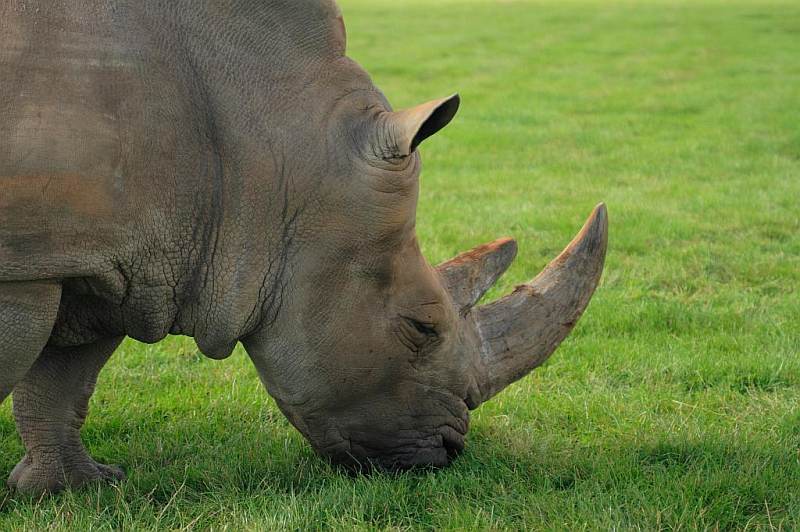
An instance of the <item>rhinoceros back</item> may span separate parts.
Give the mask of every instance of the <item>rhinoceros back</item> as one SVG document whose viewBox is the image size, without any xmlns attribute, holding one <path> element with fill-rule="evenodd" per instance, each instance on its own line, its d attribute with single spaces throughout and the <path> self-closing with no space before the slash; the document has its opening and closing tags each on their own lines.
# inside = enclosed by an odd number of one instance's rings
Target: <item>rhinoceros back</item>
<svg viewBox="0 0 800 532">
<path fill-rule="evenodd" d="M 331 52 L 330 23 L 336 9 L 332 2 L 308 0 L 214 2 L 138 0 L 11 0 L 0 7 L 0 155 L 0 281 L 89 275 L 148 247 L 165 247 L 185 236 L 175 233 L 175 227 L 186 227 L 204 206 L 191 205 L 190 191 L 212 190 L 220 165 L 211 159 L 222 150 L 218 144 L 229 142 L 226 153 L 243 151 L 241 144 L 270 134 L 259 123 L 250 130 L 234 128 L 274 109 L 281 94 L 296 94 L 290 82 L 280 83 L 309 69 L 310 63 Z M 253 98 L 257 92 L 271 93 L 272 97 Z"/>
</svg>

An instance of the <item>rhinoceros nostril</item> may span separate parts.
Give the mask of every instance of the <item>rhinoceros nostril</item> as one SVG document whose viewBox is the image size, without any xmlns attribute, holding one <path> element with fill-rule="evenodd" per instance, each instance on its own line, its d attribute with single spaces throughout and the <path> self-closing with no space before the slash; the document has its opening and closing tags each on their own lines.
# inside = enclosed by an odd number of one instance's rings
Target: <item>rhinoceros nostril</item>
<svg viewBox="0 0 800 532">
<path fill-rule="evenodd" d="M 465 444 L 465 439 L 463 434 L 449 426 L 445 426 L 440 429 L 444 448 L 445 448 L 450 459 L 454 458 L 463 451 Z"/>
</svg>

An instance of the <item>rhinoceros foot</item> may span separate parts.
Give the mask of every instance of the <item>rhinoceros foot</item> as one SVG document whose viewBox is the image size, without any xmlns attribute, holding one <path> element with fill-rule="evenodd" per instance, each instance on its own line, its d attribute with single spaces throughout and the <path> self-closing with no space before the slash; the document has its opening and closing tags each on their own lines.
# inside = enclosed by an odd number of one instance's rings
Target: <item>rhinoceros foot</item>
<svg viewBox="0 0 800 532">
<path fill-rule="evenodd" d="M 12 472 L 7 483 L 9 488 L 23 494 L 34 495 L 59 492 L 67 488 L 77 488 L 96 481 L 117 482 L 125 479 L 125 474 L 120 467 L 98 463 L 82 452 L 79 457 L 53 457 L 45 462 L 32 460 L 26 455 L 17 465 Z"/>
</svg>

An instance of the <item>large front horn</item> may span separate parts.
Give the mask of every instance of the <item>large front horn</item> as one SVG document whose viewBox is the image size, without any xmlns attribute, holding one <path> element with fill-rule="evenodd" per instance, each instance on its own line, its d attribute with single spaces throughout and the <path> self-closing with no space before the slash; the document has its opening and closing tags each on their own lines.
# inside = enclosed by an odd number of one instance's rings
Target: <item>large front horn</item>
<svg viewBox="0 0 800 532">
<path fill-rule="evenodd" d="M 607 244 L 607 212 L 603 203 L 596 207 L 580 232 L 560 255 L 554 260 L 531 282 L 520 286 L 511 294 L 490 304 L 475 309 L 475 319 L 481 343 L 481 357 L 486 374 L 479 377 L 482 402 L 487 400 L 543 363 L 572 329 L 588 304 L 600 279 L 603 268 Z"/>
</svg>

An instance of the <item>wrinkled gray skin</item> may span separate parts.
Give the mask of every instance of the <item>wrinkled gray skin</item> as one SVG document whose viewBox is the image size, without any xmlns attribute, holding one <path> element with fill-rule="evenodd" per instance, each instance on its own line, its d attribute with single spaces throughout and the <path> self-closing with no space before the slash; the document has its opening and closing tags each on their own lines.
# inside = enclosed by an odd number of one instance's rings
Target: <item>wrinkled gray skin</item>
<svg viewBox="0 0 800 532">
<path fill-rule="evenodd" d="M 601 205 L 575 242 L 542 275 L 548 286 L 526 285 L 497 304 L 471 308 L 514 258 L 514 241 L 499 240 L 434 269 L 421 256 L 414 230 L 420 161 L 415 146 L 449 122 L 458 107 L 458 97 L 431 102 L 405 112 L 395 112 L 359 66 L 345 57 L 345 30 L 335 3 L 309 0 L 196 1 L 192 0 L 9 0 L 0 7 L 0 402 L 13 390 L 15 418 L 27 452 L 10 476 L 9 485 L 25 492 L 53 491 L 99 479 L 123 478 L 121 469 L 96 463 L 85 450 L 78 435 L 98 373 L 124 336 L 155 343 L 169 334 L 192 335 L 205 355 L 224 359 L 241 340 L 278 406 L 319 452 L 344 465 L 395 468 L 445 464 L 462 448 L 470 409 L 543 362 L 584 310 L 599 277 L 605 248 L 605 212 Z"/>
</svg>

